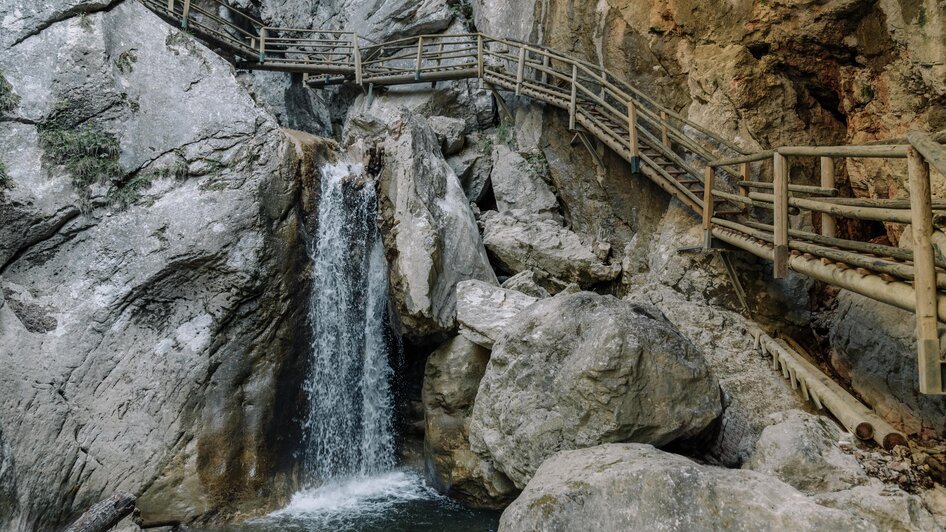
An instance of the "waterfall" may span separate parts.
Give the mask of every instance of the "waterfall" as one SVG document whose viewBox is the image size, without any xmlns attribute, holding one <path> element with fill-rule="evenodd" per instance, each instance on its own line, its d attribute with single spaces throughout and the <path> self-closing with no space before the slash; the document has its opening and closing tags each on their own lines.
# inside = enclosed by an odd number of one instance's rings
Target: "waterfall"
<svg viewBox="0 0 946 532">
<path fill-rule="evenodd" d="M 305 468 L 310 484 L 332 479 L 377 474 L 394 468 L 393 404 L 386 324 L 388 293 L 387 269 L 376 221 L 377 201 L 374 187 L 359 181 L 364 171 L 360 165 L 337 163 L 322 167 L 317 228 L 308 248 L 313 270 L 313 286 L 309 307 L 312 336 L 312 363 L 305 387 L 309 405 L 309 414 L 305 426 Z"/>
</svg>

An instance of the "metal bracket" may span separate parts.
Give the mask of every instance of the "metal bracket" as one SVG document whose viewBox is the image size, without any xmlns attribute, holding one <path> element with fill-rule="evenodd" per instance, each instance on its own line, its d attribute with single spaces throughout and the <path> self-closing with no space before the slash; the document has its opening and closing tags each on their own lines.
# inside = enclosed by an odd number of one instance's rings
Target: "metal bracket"
<svg viewBox="0 0 946 532">
<path fill-rule="evenodd" d="M 630 160 L 630 166 L 632 174 L 639 174 L 641 171 L 641 160 L 640 156 L 632 156 Z"/>
</svg>

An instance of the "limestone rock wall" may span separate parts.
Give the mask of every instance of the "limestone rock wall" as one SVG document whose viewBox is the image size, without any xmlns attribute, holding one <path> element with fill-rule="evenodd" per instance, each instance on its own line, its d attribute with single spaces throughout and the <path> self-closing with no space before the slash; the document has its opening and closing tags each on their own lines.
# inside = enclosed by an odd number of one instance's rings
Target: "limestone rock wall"
<svg viewBox="0 0 946 532">
<path fill-rule="evenodd" d="M 20 101 L 0 122 L 0 154 L 10 180 L 0 195 L 0 452 L 0 530 L 52 530 L 118 489 L 137 494 L 144 523 L 183 522 L 271 505 L 288 495 L 295 482 L 290 449 L 299 439 L 293 420 L 304 360 L 298 356 L 305 317 L 299 298 L 305 257 L 300 232 L 295 153 L 271 116 L 259 108 L 236 80 L 233 68 L 210 50 L 166 24 L 137 2 L 28 2 L 0 0 L 0 69 Z M 89 149 L 93 158 L 75 159 Z"/>
</svg>

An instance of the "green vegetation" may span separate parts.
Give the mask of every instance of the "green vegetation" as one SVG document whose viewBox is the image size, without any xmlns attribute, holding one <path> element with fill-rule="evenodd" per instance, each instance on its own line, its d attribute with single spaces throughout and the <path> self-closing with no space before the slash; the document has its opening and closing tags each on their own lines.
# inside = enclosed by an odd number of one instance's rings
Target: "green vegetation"
<svg viewBox="0 0 946 532">
<path fill-rule="evenodd" d="M 496 127 L 496 141 L 502 144 L 508 144 L 512 141 L 513 137 L 512 131 L 508 124 L 507 125 L 505 122 Z"/>
<path fill-rule="evenodd" d="M 135 49 L 130 49 L 121 53 L 115 61 L 116 67 L 124 74 L 129 74 L 134 70 L 134 65 L 137 61 L 137 55 Z"/>
<path fill-rule="evenodd" d="M 77 129 L 61 127 L 57 124 L 40 126 L 40 143 L 50 161 L 55 164 L 64 166 L 72 175 L 72 180 L 77 189 L 84 192 L 94 183 L 109 184 L 122 177 L 122 169 L 118 162 L 120 152 L 118 140 L 114 136 L 96 129 L 88 125 Z"/>
<path fill-rule="evenodd" d="M 60 101 L 48 119 L 38 127 L 40 145 L 44 151 L 46 159 L 53 164 L 63 166 L 71 175 L 73 184 L 83 197 L 87 196 L 89 188 L 95 183 L 110 185 L 117 183 L 123 176 L 123 171 L 118 161 L 120 153 L 119 141 L 116 137 L 90 124 L 75 126 L 77 120 L 72 115 L 73 102 Z"/>
<path fill-rule="evenodd" d="M 82 13 L 79 18 L 79 22 L 78 23 L 81 28 L 90 33 L 93 29 L 93 25 L 91 19 L 87 13 Z"/>
<path fill-rule="evenodd" d="M 2 71 L 0 71 L 0 115 L 8 113 L 14 110 L 20 104 L 20 97 L 14 92 L 11 84 L 4 78 Z"/>
<path fill-rule="evenodd" d="M 108 193 L 108 199 L 113 206 L 119 209 L 123 210 L 133 204 L 139 199 L 141 192 L 151 187 L 153 175 L 148 173 L 139 173 L 124 183 L 118 184 L 111 188 Z"/>
<path fill-rule="evenodd" d="M 525 158 L 533 172 L 540 175 L 543 175 L 547 173 L 548 165 L 547 161 L 543 152 L 538 150 L 529 153 Z"/>
<path fill-rule="evenodd" d="M 4 189 L 8 188 L 13 184 L 7 172 L 5 165 L 1 159 L 0 162 L 0 192 Z"/>
</svg>

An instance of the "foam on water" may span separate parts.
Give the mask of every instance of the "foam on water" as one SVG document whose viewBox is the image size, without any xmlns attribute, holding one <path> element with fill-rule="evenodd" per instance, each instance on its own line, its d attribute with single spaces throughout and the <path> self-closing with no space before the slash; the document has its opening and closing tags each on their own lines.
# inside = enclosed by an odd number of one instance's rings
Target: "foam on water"
<svg viewBox="0 0 946 532">
<path fill-rule="evenodd" d="M 411 471 L 395 471 L 371 477 L 360 477 L 344 480 L 335 480 L 317 488 L 296 493 L 287 507 L 272 515 L 277 516 L 292 516 L 309 518 L 328 517 L 339 514 L 354 514 L 364 517 L 372 514 L 380 515 L 401 504 L 424 499 L 438 499 L 443 498 L 424 483 L 420 476 Z"/>
</svg>

